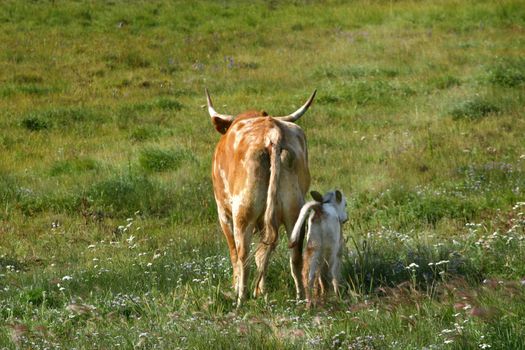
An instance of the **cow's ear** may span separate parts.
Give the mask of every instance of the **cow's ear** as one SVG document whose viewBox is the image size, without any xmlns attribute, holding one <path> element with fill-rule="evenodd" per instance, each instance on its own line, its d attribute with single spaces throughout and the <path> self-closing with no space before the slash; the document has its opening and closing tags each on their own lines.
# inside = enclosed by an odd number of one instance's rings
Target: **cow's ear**
<svg viewBox="0 0 525 350">
<path fill-rule="evenodd" d="M 341 203 L 342 199 L 342 193 L 338 190 L 335 191 L 336 199 L 337 203 Z"/>
<path fill-rule="evenodd" d="M 216 116 L 214 116 L 211 118 L 214 126 L 217 131 L 222 134 L 225 134 L 228 129 L 232 123 L 234 121 Z"/>
<path fill-rule="evenodd" d="M 323 197 L 319 192 L 315 191 L 311 191 L 310 193 L 312 197 L 315 201 L 320 202 L 322 203 L 323 201 Z"/>
</svg>

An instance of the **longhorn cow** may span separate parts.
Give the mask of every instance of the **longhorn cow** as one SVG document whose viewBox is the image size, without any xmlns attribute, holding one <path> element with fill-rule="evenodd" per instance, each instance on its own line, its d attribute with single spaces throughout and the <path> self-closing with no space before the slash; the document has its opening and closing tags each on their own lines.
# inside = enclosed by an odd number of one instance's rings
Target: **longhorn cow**
<svg viewBox="0 0 525 350">
<path fill-rule="evenodd" d="M 306 138 L 302 129 L 295 123 L 309 108 L 316 94 L 315 90 L 306 103 L 296 111 L 286 116 L 276 117 L 270 116 L 264 111 L 249 111 L 236 116 L 220 114 L 215 111 L 207 89 L 206 90 L 207 106 L 214 127 L 221 135 L 213 156 L 212 173 L 213 186 L 220 224 L 228 245 L 233 269 L 233 285 L 236 292 L 238 306 L 246 298 L 249 266 L 248 261 L 252 236 L 257 231 L 261 236 L 254 255 L 257 268 L 254 293 L 255 297 L 265 293 L 265 277 L 270 255 L 277 245 L 279 227 L 284 225 L 289 238 L 305 200 L 305 196 L 310 184 Z M 297 298 L 302 298 L 304 291 L 301 275 L 302 265 L 302 236 L 292 250 L 290 260 L 291 269 L 296 288 Z"/>
</svg>

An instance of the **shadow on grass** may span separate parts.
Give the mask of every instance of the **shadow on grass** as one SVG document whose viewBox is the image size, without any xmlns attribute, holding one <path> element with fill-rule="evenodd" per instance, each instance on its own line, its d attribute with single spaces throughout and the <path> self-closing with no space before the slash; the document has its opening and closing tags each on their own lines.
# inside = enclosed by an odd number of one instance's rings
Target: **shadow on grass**
<svg viewBox="0 0 525 350">
<path fill-rule="evenodd" d="M 414 289 L 426 292 L 433 297 L 438 286 L 451 280 L 461 279 L 472 285 L 478 285 L 483 280 L 483 271 L 468 258 L 456 250 L 451 245 L 440 243 L 433 245 L 425 245 L 420 243 L 408 244 L 402 242 L 408 238 L 398 233 L 386 231 L 381 239 L 367 237 L 359 240 L 352 239 L 351 250 L 345 257 L 342 268 L 343 278 L 347 283 L 351 294 L 361 295 L 378 293 L 384 288 L 391 288 L 403 285 L 407 285 Z M 398 234 L 400 237 L 391 237 Z"/>
</svg>

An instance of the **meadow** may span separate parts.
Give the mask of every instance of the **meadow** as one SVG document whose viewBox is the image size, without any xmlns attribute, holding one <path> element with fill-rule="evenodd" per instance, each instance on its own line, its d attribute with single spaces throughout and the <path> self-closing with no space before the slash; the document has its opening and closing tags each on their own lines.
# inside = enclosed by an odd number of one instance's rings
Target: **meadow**
<svg viewBox="0 0 525 350">
<path fill-rule="evenodd" d="M 5 0 L 0 5 L 0 349 L 6 349 L 446 349 L 525 349 L 525 33 L 525 5 L 520 1 L 330 1 L 237 1 L 125 1 Z M 218 138 L 205 108 L 204 88 L 209 88 L 218 113 L 237 114 L 253 108 L 266 110 L 270 115 L 284 115 L 298 108 L 315 88 L 318 92 L 315 103 L 298 122 L 307 135 L 312 188 L 321 192 L 339 187 L 349 199 L 349 221 L 344 227 L 346 250 L 343 257 L 344 294 L 310 310 L 295 300 L 284 230 L 269 269 L 268 298 L 250 299 L 236 310 L 227 247 L 219 227 L 211 183 L 211 157 Z"/>
</svg>

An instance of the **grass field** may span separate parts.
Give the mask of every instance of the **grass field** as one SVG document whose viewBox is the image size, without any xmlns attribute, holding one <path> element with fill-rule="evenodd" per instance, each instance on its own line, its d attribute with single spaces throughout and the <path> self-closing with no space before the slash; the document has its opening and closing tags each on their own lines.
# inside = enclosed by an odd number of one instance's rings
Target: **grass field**
<svg viewBox="0 0 525 350">
<path fill-rule="evenodd" d="M 7 0 L 0 2 L 0 336 L 1 349 L 106 349 L 110 348 L 207 349 L 525 349 L 525 45 L 525 5 L 519 1 L 186 1 L 29 1 Z M 264 109 L 273 115 L 284 115 L 298 108 L 315 88 L 319 91 L 315 103 L 299 123 L 308 137 L 312 189 L 323 191 L 339 187 L 349 199 L 349 222 L 345 225 L 344 292 L 341 300 L 329 300 L 311 311 L 295 300 L 284 231 L 269 268 L 269 299 L 251 299 L 239 309 L 235 309 L 227 247 L 218 224 L 211 183 L 211 156 L 218 137 L 205 108 L 204 87 L 210 90 L 218 112 L 235 114 L 251 108 Z"/>
</svg>

